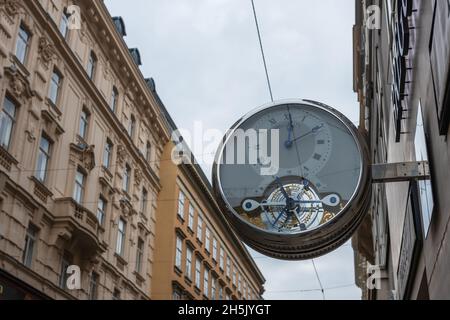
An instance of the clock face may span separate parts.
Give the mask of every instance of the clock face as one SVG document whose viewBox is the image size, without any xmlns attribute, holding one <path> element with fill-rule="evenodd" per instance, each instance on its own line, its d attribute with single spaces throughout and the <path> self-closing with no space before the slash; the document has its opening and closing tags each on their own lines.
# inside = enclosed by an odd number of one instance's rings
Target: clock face
<svg viewBox="0 0 450 320">
<path fill-rule="evenodd" d="M 353 199 L 361 182 L 363 167 L 363 161 L 359 145 L 354 133 L 342 119 L 327 108 L 300 102 L 296 103 L 285 102 L 260 109 L 243 119 L 236 125 L 217 154 L 215 172 L 215 186 L 228 209 L 241 222 L 262 233 L 281 235 L 299 235 L 317 230 L 339 218 Z M 245 138 L 241 139 L 236 137 L 243 134 Z"/>
</svg>

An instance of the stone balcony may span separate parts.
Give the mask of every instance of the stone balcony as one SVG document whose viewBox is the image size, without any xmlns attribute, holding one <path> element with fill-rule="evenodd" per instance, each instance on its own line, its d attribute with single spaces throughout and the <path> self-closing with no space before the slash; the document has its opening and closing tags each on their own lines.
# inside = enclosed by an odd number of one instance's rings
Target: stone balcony
<svg viewBox="0 0 450 320">
<path fill-rule="evenodd" d="M 99 225 L 96 215 L 87 209 L 77 203 L 71 198 L 56 199 L 53 212 L 55 217 L 54 228 L 61 230 L 57 235 L 68 241 L 80 248 L 87 255 L 97 255 L 103 253 L 106 249 L 103 239 L 103 232 Z"/>
</svg>

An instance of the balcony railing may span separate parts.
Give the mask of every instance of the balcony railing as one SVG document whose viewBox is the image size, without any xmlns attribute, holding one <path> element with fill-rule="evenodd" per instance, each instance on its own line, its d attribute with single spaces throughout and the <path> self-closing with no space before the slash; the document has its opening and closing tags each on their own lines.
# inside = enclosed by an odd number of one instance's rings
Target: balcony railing
<svg viewBox="0 0 450 320">
<path fill-rule="evenodd" d="M 66 226 L 71 231 L 73 240 L 76 237 L 77 242 L 85 249 L 103 253 L 104 249 L 102 246 L 102 232 L 98 221 L 96 215 L 84 207 L 80 205 L 72 198 L 62 198 L 55 201 L 54 211 L 56 223 L 60 226 Z"/>
</svg>

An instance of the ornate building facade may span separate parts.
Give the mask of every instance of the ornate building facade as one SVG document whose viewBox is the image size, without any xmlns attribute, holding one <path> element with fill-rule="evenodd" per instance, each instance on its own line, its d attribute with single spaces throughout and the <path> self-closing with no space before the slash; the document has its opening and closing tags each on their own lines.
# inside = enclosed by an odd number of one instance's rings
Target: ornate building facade
<svg viewBox="0 0 450 320">
<path fill-rule="evenodd" d="M 450 73 L 450 2 L 437 0 L 356 0 L 356 23 L 354 29 L 354 88 L 361 106 L 361 129 L 367 133 L 373 163 L 397 163 L 419 161 L 429 161 L 431 180 L 380 184 L 374 186 L 371 212 L 354 240 L 357 276 L 357 281 L 366 299 L 450 299 L 450 280 L 448 273 L 450 266 L 449 228 L 450 224 L 450 199 L 448 195 L 449 167 Z"/>
<path fill-rule="evenodd" d="M 237 236 L 231 229 L 214 197 L 210 183 L 193 157 L 186 158 L 191 153 L 187 146 L 179 142 L 184 140 L 176 136 L 177 129 L 169 114 L 164 112 L 174 132 L 173 139 L 176 143 L 172 142 L 165 146 L 161 163 L 161 182 L 163 189 L 158 198 L 154 273 L 158 275 L 154 280 L 152 293 L 155 299 L 198 300 L 261 300 L 264 292 L 265 279 L 247 250 Z M 170 159 L 177 159 L 181 150 L 183 156 L 179 159 L 181 164 L 177 165 Z"/>
<path fill-rule="evenodd" d="M 30 1 L 0 0 L 0 298 L 27 299 L 152 299 L 154 291 L 159 291 L 154 282 L 157 276 L 154 264 L 157 259 L 156 242 L 157 224 L 157 199 L 163 188 L 161 177 L 161 157 L 170 140 L 171 126 L 162 112 L 160 102 L 154 91 L 154 82 L 141 74 L 139 50 L 127 48 L 123 37 L 127 34 L 122 18 L 111 18 L 102 0 L 34 0 Z M 169 187 L 175 180 L 165 182 Z"/>
</svg>

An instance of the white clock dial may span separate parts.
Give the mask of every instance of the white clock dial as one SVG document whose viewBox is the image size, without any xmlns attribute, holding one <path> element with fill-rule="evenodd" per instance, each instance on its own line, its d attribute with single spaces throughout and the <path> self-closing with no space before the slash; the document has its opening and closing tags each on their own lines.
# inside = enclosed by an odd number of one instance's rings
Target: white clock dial
<svg viewBox="0 0 450 320">
<path fill-rule="evenodd" d="M 329 107 L 316 103 L 302 101 L 275 104 L 255 111 L 238 122 L 232 130 L 233 135 L 226 137 L 217 155 L 213 179 L 216 192 L 231 215 L 233 224 L 247 230 L 243 236 L 251 246 L 257 249 L 268 247 L 272 238 L 272 247 L 280 247 L 282 242 L 276 235 L 289 237 L 288 248 L 292 248 L 292 235 L 298 240 L 322 229 L 333 228 L 334 222 L 340 220 L 349 209 L 349 205 L 358 195 L 365 169 L 358 132 L 349 121 Z M 356 219 L 348 225 L 356 224 L 360 220 Z"/>
</svg>

